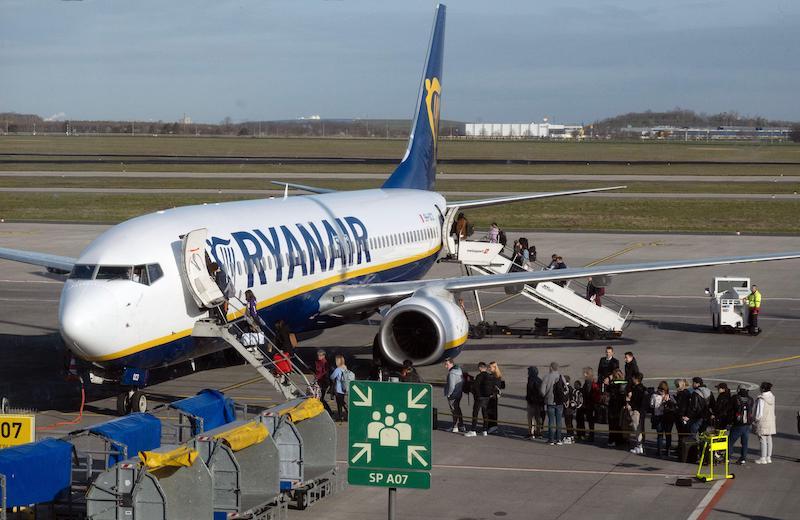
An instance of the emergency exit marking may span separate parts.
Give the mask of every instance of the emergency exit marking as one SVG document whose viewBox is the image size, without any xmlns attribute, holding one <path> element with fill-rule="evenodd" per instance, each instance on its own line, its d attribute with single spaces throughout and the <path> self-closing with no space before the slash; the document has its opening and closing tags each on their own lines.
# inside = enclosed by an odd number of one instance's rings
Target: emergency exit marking
<svg viewBox="0 0 800 520">
<path fill-rule="evenodd" d="M 5 414 L 0 416 L 0 448 L 5 448 L 24 444 L 34 442 L 35 438 L 35 416 L 31 415 L 23 415 Z"/>
<path fill-rule="evenodd" d="M 348 468 L 348 482 L 352 485 L 379 486 L 386 487 L 403 488 L 430 489 L 430 474 L 426 472 L 415 471 L 403 472 L 388 470 L 373 470 L 361 468 Z"/>
</svg>

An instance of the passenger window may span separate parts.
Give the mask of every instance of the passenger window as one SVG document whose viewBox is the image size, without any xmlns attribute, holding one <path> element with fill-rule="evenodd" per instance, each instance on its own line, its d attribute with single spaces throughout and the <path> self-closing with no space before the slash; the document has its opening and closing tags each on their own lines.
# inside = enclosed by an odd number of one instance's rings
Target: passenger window
<svg viewBox="0 0 800 520">
<path fill-rule="evenodd" d="M 69 279 L 76 279 L 89 280 L 93 278 L 94 273 L 97 266 L 95 265 L 79 264 L 75 264 L 69 276 Z"/>
<path fill-rule="evenodd" d="M 163 272 L 159 264 L 149 264 L 147 267 L 149 282 L 151 285 L 163 276 Z"/>
</svg>

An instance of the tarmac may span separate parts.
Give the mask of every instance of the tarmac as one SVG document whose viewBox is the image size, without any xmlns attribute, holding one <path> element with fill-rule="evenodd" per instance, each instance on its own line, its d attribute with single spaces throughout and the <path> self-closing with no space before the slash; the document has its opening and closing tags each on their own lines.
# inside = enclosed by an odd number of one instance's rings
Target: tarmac
<svg viewBox="0 0 800 520">
<path fill-rule="evenodd" d="M 445 375 L 442 366 L 421 367 L 421 377 L 434 385 L 435 406 L 440 410 L 440 429 L 433 434 L 432 488 L 428 491 L 400 490 L 397 497 L 398 518 L 469 520 L 502 518 L 517 519 L 653 518 L 660 519 L 791 519 L 800 511 L 800 438 L 796 424 L 800 401 L 800 352 L 796 349 L 800 330 L 800 260 L 615 277 L 607 295 L 633 308 L 636 317 L 621 339 L 609 341 L 504 337 L 470 340 L 457 362 L 474 375 L 478 361 L 498 361 L 508 386 L 500 400 L 500 434 L 470 438 L 451 433 L 441 386 Z M 613 344 L 620 359 L 625 350 L 633 351 L 649 385 L 661 380 L 700 375 L 711 383 L 724 380 L 735 385 L 772 381 L 777 399 L 778 434 L 775 438 L 772 466 L 751 464 L 758 455 L 758 438 L 750 436 L 749 465 L 732 467 L 737 477 L 722 484 L 698 483 L 688 488 L 675 486 L 676 477 L 694 475 L 696 466 L 655 458 L 650 444 L 645 456 L 633 455 L 625 449 L 607 449 L 602 425 L 596 443 L 555 446 L 524 439 L 526 367 L 538 366 L 543 374 L 551 361 L 558 361 L 564 374 L 578 377 L 583 366 L 595 367 L 608 343 Z M 62 278 L 34 267 L 0 260 L 0 390 L 13 393 L 12 405 L 37 409 L 40 428 L 69 420 L 77 423 L 39 432 L 40 436 L 56 435 L 112 417 L 115 402 L 109 398 L 90 401 L 80 419 L 69 388 L 47 393 L 42 387 L 56 387 L 61 363 L 57 315 Z M 768 236 L 557 233 L 527 233 L 543 258 L 557 251 L 571 267 L 596 262 L 621 263 L 798 250 L 798 237 Z M 761 335 L 713 333 L 704 288 L 709 286 L 713 275 L 750 275 L 764 294 Z M 238 365 L 207 369 L 150 387 L 152 402 L 188 396 L 205 387 L 221 389 L 236 400 L 261 408 L 277 402 L 277 396 L 248 366 Z M 106 227 L 93 225 L 0 223 L 0 246 L 74 256 Z M 291 511 L 288 517 L 358 520 L 386 516 L 386 489 L 350 486 L 304 511 Z M 308 355 L 318 348 L 346 354 L 359 375 L 365 365 L 376 329 L 373 323 L 360 323 L 333 329 L 300 341 Z M 508 299 L 502 290 L 480 292 L 487 320 L 509 325 L 531 326 L 535 317 L 548 317 L 552 328 L 571 324 L 519 296 Z M 445 263 L 435 265 L 430 277 L 459 275 L 459 266 Z M 339 461 L 345 475 L 347 427 L 339 425 Z M 468 311 L 474 311 L 473 299 L 465 293 Z M 214 368 L 217 359 L 203 364 Z"/>
</svg>

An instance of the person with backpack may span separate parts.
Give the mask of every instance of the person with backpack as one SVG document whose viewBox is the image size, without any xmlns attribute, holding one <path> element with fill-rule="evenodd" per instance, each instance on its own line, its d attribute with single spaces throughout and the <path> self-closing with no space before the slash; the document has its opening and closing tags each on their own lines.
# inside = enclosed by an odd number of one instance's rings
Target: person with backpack
<svg viewBox="0 0 800 520">
<path fill-rule="evenodd" d="M 578 411 L 583 405 L 582 385 L 580 379 L 572 383 L 569 376 L 564 376 L 567 386 L 567 401 L 564 407 L 564 416 L 566 436 L 563 440 L 565 443 L 574 444 L 576 433 L 574 426 L 574 420 Z"/>
<path fill-rule="evenodd" d="M 444 389 L 444 394 L 447 400 L 453 420 L 452 433 L 465 432 L 463 418 L 463 414 L 460 405 L 463 393 L 463 374 L 462 369 L 450 358 L 446 358 L 444 364 L 444 366 L 447 371 L 446 383 Z"/>
<path fill-rule="evenodd" d="M 733 410 L 734 404 L 728 387 L 725 382 L 721 382 L 715 386 L 718 391 L 718 395 L 714 401 L 710 416 L 711 424 L 718 430 L 728 430 L 732 423 L 734 414 Z"/>
<path fill-rule="evenodd" d="M 588 442 L 594 442 L 595 426 L 595 413 L 601 399 L 600 388 L 597 382 L 594 378 L 593 370 L 589 367 L 583 368 L 583 382 L 581 387 L 582 399 L 583 404 L 578 409 L 576 413 L 577 425 L 578 429 L 577 436 L 579 440 L 587 437 L 588 432 Z M 588 423 L 588 430 L 586 428 Z"/>
<path fill-rule="evenodd" d="M 677 412 L 675 425 L 678 436 L 678 454 L 684 453 L 684 445 L 689 435 L 689 404 L 691 393 L 688 387 L 688 381 L 685 379 L 675 379 L 674 382 L 675 393 L 674 397 L 677 405 Z"/>
<path fill-rule="evenodd" d="M 710 410 L 713 405 L 713 396 L 710 390 L 705 385 L 701 377 L 695 377 L 691 380 L 693 389 L 689 397 L 688 415 L 684 417 L 688 424 L 689 432 L 694 435 L 695 440 L 699 440 L 699 435 L 707 430 L 708 420 L 710 417 Z"/>
<path fill-rule="evenodd" d="M 403 382 L 421 383 L 422 380 L 417 371 L 410 360 L 404 360 L 402 366 L 400 374 L 400 381 Z"/>
<path fill-rule="evenodd" d="M 626 403 L 626 394 L 627 382 L 624 378 L 623 371 L 617 367 L 612 374 L 609 380 L 608 389 L 608 427 L 609 431 L 608 440 L 608 447 L 615 447 L 624 443 L 624 432 L 627 428 L 624 422 L 624 414 Z"/>
<path fill-rule="evenodd" d="M 771 390 L 773 385 L 768 382 L 762 382 L 760 386 L 761 392 L 756 401 L 753 427 L 760 440 L 761 457 L 755 461 L 758 464 L 768 464 L 772 463 L 771 457 L 773 450 L 772 436 L 776 434 L 776 417 L 775 413 L 776 407 L 775 397 Z"/>
<path fill-rule="evenodd" d="M 550 363 L 550 371 L 543 379 L 540 389 L 546 405 L 548 421 L 548 443 L 551 445 L 562 445 L 561 434 L 561 424 L 564 406 L 567 402 L 567 386 L 565 381 L 559 372 L 559 366 L 557 362 Z"/>
<path fill-rule="evenodd" d="M 227 314 L 229 303 L 229 299 L 235 296 L 236 292 L 235 286 L 225 271 L 221 268 L 217 262 L 211 262 L 209 265 L 209 270 L 213 277 L 215 282 L 225 299 L 218 307 L 220 315 L 219 319 L 221 323 L 227 323 Z"/>
<path fill-rule="evenodd" d="M 669 458 L 672 441 L 672 431 L 677 411 L 677 401 L 670 395 L 669 386 L 666 381 L 661 381 L 658 386 L 656 391 L 650 398 L 650 407 L 654 410 L 651 419 L 653 428 L 657 433 L 657 441 L 656 445 L 658 458 Z"/>
<path fill-rule="evenodd" d="M 464 434 L 468 437 L 473 437 L 477 435 L 477 424 L 479 410 L 483 420 L 483 425 L 482 436 L 488 435 L 488 412 L 489 400 L 494 389 L 493 375 L 488 372 L 488 365 L 481 361 L 478 365 L 479 372 L 472 382 L 472 388 L 474 397 L 474 401 L 472 415 L 472 430 Z"/>
<path fill-rule="evenodd" d="M 740 440 L 740 457 L 737 464 L 746 465 L 750 431 L 753 423 L 754 405 L 754 401 L 749 395 L 748 389 L 742 385 L 737 386 L 737 394 L 733 399 L 733 407 L 734 411 L 732 425 L 729 436 L 729 450 L 732 451 L 735 446 L 736 442 Z"/>
<path fill-rule="evenodd" d="M 355 379 L 353 372 L 347 368 L 344 357 L 340 354 L 335 355 L 335 363 L 336 367 L 331 374 L 331 379 L 337 407 L 337 414 L 339 422 L 347 421 L 348 412 L 346 399 L 349 383 Z"/>
<path fill-rule="evenodd" d="M 540 389 L 542 381 L 538 374 L 538 368 L 534 366 L 529 366 L 526 390 L 527 418 L 528 431 L 527 438 L 532 440 L 542 436 L 543 428 L 544 404 L 544 397 Z"/>
<path fill-rule="evenodd" d="M 506 232 L 500 228 L 498 236 L 498 241 L 503 247 L 504 249 L 507 245 L 508 240 Z"/>
</svg>

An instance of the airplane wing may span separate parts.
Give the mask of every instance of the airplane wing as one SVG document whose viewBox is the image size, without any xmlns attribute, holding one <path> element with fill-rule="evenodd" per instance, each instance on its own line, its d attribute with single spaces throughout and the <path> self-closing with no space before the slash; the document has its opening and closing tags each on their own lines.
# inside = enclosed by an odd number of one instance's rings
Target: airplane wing
<svg viewBox="0 0 800 520">
<path fill-rule="evenodd" d="M 29 264 L 45 267 L 51 270 L 66 273 L 71 271 L 77 259 L 68 257 L 28 251 L 5 248 L 0 248 L 0 259 L 4 259 Z"/>
<path fill-rule="evenodd" d="M 464 291 L 559 280 L 582 278 L 593 276 L 648 272 L 733 264 L 792 259 L 800 259 L 800 251 L 794 252 L 732 257 L 722 257 L 691 260 L 678 260 L 643 263 L 610 265 L 579 268 L 521 272 L 480 276 L 465 276 L 443 279 L 433 279 L 376 284 L 335 286 L 324 293 L 320 301 L 320 309 L 323 314 L 338 315 L 395 303 L 411 295 L 419 289 L 441 289 L 455 293 Z"/>
<path fill-rule="evenodd" d="M 336 190 L 324 188 L 315 187 L 306 185 L 299 184 L 280 181 L 269 181 L 273 184 L 291 187 L 291 188 L 305 191 L 316 194 L 320 194 L 331 193 L 336 192 Z"/>
<path fill-rule="evenodd" d="M 626 186 L 609 187 L 566 191 L 541 193 L 528 193 L 496 198 L 461 201 L 451 202 L 447 204 L 447 208 L 457 207 L 462 209 L 465 208 L 475 208 L 500 204 L 529 200 L 555 197 L 613 190 L 628 188 Z"/>
</svg>

